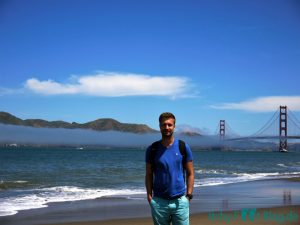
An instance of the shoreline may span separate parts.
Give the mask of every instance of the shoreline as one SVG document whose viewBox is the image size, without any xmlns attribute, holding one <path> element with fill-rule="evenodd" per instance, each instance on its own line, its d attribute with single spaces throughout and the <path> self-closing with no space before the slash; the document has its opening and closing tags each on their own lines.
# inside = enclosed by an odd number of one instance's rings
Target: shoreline
<svg viewBox="0 0 300 225">
<path fill-rule="evenodd" d="M 205 224 L 206 225 L 212 225 L 214 224 L 221 225 L 225 224 L 238 225 L 242 224 L 247 225 L 257 225 L 261 224 L 268 225 L 282 224 L 287 225 L 298 225 L 300 220 L 300 205 L 294 206 L 288 206 L 268 208 L 252 209 L 255 213 L 253 217 L 250 215 L 250 211 L 244 214 L 245 210 L 232 211 L 222 212 L 213 212 L 190 214 L 190 224 L 193 225 Z M 62 223 L 46 224 L 49 225 L 120 225 L 118 224 L 127 225 L 153 225 L 152 218 L 150 217 L 146 217 L 144 218 L 136 218 L 116 219 L 97 221 L 87 221 L 66 223 Z"/>
<path fill-rule="evenodd" d="M 262 180 L 213 186 L 204 186 L 196 187 L 194 193 L 194 198 L 191 203 L 190 211 L 191 215 L 191 224 L 201 224 L 193 221 L 207 221 L 209 212 L 229 212 L 238 211 L 246 208 L 251 209 L 257 208 L 260 211 L 268 209 L 278 212 L 278 208 L 283 211 L 295 209 L 300 215 L 300 178 L 291 178 L 289 179 L 284 179 Z M 144 194 L 127 197 L 109 197 L 87 200 L 69 202 L 49 203 L 48 207 L 21 211 L 14 215 L 0 217 L 0 225 L 15 225 L 20 224 L 24 225 L 59 224 L 119 224 L 127 221 L 127 224 L 152 224 L 150 208 Z"/>
</svg>

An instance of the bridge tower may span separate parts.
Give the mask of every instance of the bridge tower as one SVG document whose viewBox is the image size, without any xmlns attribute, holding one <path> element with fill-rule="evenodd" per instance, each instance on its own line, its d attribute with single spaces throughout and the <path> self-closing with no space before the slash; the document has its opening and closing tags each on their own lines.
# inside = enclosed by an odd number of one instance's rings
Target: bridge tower
<svg viewBox="0 0 300 225">
<path fill-rule="evenodd" d="M 220 120 L 220 124 L 219 122 L 220 127 L 218 128 L 220 128 L 219 131 L 220 139 L 224 139 L 225 135 L 225 120 Z"/>
<path fill-rule="evenodd" d="M 282 152 L 286 152 L 287 150 L 287 116 L 287 106 L 280 106 L 280 110 L 279 125 L 279 151 Z"/>
</svg>

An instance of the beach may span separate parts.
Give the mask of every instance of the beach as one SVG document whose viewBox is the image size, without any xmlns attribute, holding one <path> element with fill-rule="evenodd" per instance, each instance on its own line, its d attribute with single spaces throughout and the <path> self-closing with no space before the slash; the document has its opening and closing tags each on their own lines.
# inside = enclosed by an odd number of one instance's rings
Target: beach
<svg viewBox="0 0 300 225">
<path fill-rule="evenodd" d="M 284 207 L 270 208 L 259 209 L 255 212 L 262 216 L 259 218 L 255 218 L 252 220 L 249 218 L 243 218 L 239 213 L 241 212 L 235 211 L 226 212 L 222 215 L 215 219 L 213 219 L 209 213 L 204 213 L 192 214 L 190 218 L 190 224 L 193 225 L 205 224 L 206 225 L 221 225 L 225 224 L 238 225 L 242 224 L 247 225 L 263 225 L 261 224 L 268 225 L 282 224 L 287 225 L 299 225 L 299 220 L 300 206 L 288 206 Z M 54 225 L 120 225 L 118 224 L 127 225 L 153 225 L 152 219 L 148 217 L 149 218 L 127 219 L 123 219 L 103 221 L 90 221 L 67 223 L 57 223 Z M 270 216 L 267 215 L 272 215 L 272 217 Z M 236 214 L 238 215 L 235 217 Z"/>
<path fill-rule="evenodd" d="M 71 148 L 28 148 L 0 149 L 0 225 L 25 225 L 72 224 L 151 224 L 151 211 L 146 198 L 144 179 L 145 174 L 144 149 L 87 149 L 83 150 Z M 290 224 L 294 222 L 286 219 L 280 223 L 256 216 L 254 220 L 247 221 L 237 217 L 229 222 L 217 219 L 220 212 L 225 212 L 229 214 L 239 215 L 247 209 L 263 214 L 269 211 L 274 214 L 294 212 L 299 218 L 300 192 L 300 164 L 298 152 L 290 152 L 286 154 L 275 152 L 249 151 L 228 152 L 222 151 L 194 151 L 195 184 L 194 197 L 190 204 L 191 224 L 241 224 L 246 223 L 255 224 Z M 213 217 L 211 213 L 216 213 Z"/>
<path fill-rule="evenodd" d="M 299 224 L 300 208 L 300 186 L 299 178 L 294 178 L 290 179 L 284 179 L 264 180 L 214 186 L 203 187 L 195 191 L 195 196 L 190 205 L 191 217 L 191 224 L 230 224 L 234 225 L 243 224 L 279 224 L 283 225 L 290 224 Z M 14 215 L 10 216 L 0 217 L 0 225 L 15 225 L 19 224 L 26 225 L 44 225 L 48 224 L 57 225 L 81 225 L 85 224 L 89 225 L 116 224 L 141 224 L 146 225 L 152 223 L 149 205 L 143 195 L 137 195 L 133 198 L 126 198 L 108 197 L 90 200 L 77 201 L 57 203 L 51 203 L 48 207 L 21 211 Z"/>
</svg>

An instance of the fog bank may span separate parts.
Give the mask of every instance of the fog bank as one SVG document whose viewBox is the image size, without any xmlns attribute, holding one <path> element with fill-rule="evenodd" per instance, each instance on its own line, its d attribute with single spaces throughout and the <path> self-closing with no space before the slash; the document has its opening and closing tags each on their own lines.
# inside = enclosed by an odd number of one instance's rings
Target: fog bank
<svg viewBox="0 0 300 225">
<path fill-rule="evenodd" d="M 161 138 L 160 133 L 142 134 L 128 133 L 124 132 L 110 131 L 101 132 L 97 131 L 80 129 L 48 128 L 37 128 L 22 126 L 0 124 L 0 142 L 10 144 L 14 143 L 18 144 L 57 145 L 101 145 L 105 146 L 128 147 L 144 147 L 148 146 L 153 142 Z M 185 141 L 192 146 L 199 146 L 216 145 L 220 142 L 217 138 L 209 136 L 189 136 L 177 134 L 175 136 Z"/>
</svg>

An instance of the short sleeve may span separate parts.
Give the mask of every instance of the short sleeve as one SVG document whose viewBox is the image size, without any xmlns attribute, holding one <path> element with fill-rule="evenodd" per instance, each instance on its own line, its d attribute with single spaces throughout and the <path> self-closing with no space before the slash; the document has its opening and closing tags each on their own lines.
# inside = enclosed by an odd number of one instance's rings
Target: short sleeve
<svg viewBox="0 0 300 225">
<path fill-rule="evenodd" d="M 150 156 L 151 146 L 150 146 L 146 149 L 145 156 L 145 162 L 147 163 L 151 163 Z"/>
<path fill-rule="evenodd" d="M 193 161 L 192 151 L 191 150 L 190 146 L 186 143 L 185 142 L 186 148 L 186 162 L 190 162 Z"/>
</svg>

